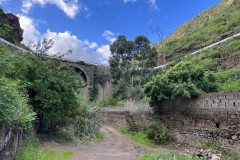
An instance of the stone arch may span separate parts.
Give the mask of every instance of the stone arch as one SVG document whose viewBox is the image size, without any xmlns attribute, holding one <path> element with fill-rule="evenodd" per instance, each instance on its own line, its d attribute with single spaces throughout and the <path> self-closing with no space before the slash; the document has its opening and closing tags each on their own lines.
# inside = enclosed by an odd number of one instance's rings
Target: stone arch
<svg viewBox="0 0 240 160">
<path fill-rule="evenodd" d="M 89 77 L 87 73 L 84 69 L 80 68 L 81 67 L 74 66 L 75 71 L 81 75 L 82 79 L 83 79 L 84 85 L 82 88 L 84 98 L 88 99 L 89 95 L 89 89 L 90 81 Z"/>
<path fill-rule="evenodd" d="M 88 76 L 83 70 L 78 67 L 74 67 L 76 72 L 81 74 L 81 76 L 84 82 L 85 86 L 89 85 L 89 80 Z"/>
</svg>

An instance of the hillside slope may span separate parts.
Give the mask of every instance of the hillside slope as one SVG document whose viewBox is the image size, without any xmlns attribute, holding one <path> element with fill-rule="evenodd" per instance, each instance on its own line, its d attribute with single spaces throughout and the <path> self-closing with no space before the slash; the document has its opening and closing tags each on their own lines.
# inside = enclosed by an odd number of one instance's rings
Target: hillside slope
<svg viewBox="0 0 240 160">
<path fill-rule="evenodd" d="M 169 38 L 172 40 L 177 39 L 189 34 L 195 30 L 199 28 L 204 27 L 205 24 L 203 23 L 208 23 L 211 21 L 221 17 L 223 14 L 225 12 L 235 5 L 237 1 L 233 0 L 222 0 L 220 4 L 212 7 L 211 8 L 204 11 L 198 15 L 179 27 Z"/>
<path fill-rule="evenodd" d="M 220 4 L 214 6 L 209 9 L 204 11 L 197 16 L 187 22 L 179 27 L 176 31 L 167 38 L 167 41 L 165 46 L 166 50 L 167 61 L 172 61 L 172 58 L 178 55 L 190 53 L 213 43 L 221 40 L 232 35 L 240 32 L 240 0 L 222 0 Z M 159 49 L 160 55 L 159 61 L 159 65 L 162 64 L 161 53 L 161 49 Z"/>
</svg>

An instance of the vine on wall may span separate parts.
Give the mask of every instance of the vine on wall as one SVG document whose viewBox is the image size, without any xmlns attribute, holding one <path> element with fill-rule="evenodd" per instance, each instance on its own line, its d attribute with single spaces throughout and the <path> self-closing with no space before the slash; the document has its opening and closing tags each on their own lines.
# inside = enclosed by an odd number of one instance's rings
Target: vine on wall
<svg viewBox="0 0 240 160">
<path fill-rule="evenodd" d="M 98 72 L 96 65 L 94 68 L 93 79 L 93 83 L 91 87 L 89 88 L 90 92 L 89 99 L 91 101 L 93 101 L 97 99 L 98 89 L 99 91 L 98 84 L 100 84 L 104 86 L 106 82 L 110 79 L 110 75 L 107 74 L 103 72 L 98 73 L 99 71 Z"/>
</svg>

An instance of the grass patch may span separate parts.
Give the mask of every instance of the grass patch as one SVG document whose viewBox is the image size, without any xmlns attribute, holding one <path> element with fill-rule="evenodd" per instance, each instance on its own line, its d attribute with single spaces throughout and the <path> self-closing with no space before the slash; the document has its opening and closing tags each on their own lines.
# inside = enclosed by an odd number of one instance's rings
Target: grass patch
<svg viewBox="0 0 240 160">
<path fill-rule="evenodd" d="M 116 134 L 114 134 L 114 133 L 110 131 L 105 128 L 105 129 L 112 137 L 117 138 Z"/>
<path fill-rule="evenodd" d="M 125 130 L 122 128 L 114 126 L 109 126 L 114 128 L 115 128 L 115 129 L 129 137 L 130 139 L 136 142 L 145 146 L 151 147 L 155 147 L 155 146 L 147 137 L 147 136 L 146 132 L 141 131 L 137 133 L 133 133 L 129 132 L 126 130 Z"/>
<path fill-rule="evenodd" d="M 140 160 L 199 160 L 198 158 L 190 157 L 192 156 L 186 157 L 179 154 L 174 153 L 168 154 L 164 154 L 158 153 L 148 154 L 146 153 L 142 155 Z"/>
<path fill-rule="evenodd" d="M 89 141 L 86 143 L 92 146 L 96 145 L 96 144 L 101 142 L 104 138 L 104 136 L 100 131 L 95 138 L 91 141 Z"/>
<path fill-rule="evenodd" d="M 63 152 L 59 152 L 52 150 L 47 147 L 42 148 L 37 142 L 33 140 L 29 140 L 24 146 L 20 152 L 17 155 L 15 159 L 18 160 L 66 160 L 72 157 L 73 153 L 70 151 Z"/>
<path fill-rule="evenodd" d="M 212 149 L 215 150 L 219 151 L 225 159 L 230 160 L 239 160 L 240 158 L 240 157 L 235 154 L 229 152 L 224 149 L 218 144 L 215 143 L 210 140 L 206 140 L 204 143 L 206 146 L 207 147 Z"/>
<path fill-rule="evenodd" d="M 99 132 L 96 137 L 95 140 L 95 142 L 99 143 L 100 142 L 104 139 L 104 135 L 100 132 Z"/>
</svg>

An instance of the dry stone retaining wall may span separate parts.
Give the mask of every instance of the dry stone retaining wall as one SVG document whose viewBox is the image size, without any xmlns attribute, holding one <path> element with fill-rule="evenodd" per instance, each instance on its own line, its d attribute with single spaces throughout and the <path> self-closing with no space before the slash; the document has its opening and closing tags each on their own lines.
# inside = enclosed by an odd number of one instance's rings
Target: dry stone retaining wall
<svg viewBox="0 0 240 160">
<path fill-rule="evenodd" d="M 206 112 L 211 111 L 215 112 L 224 111 L 235 111 L 240 112 L 240 90 L 237 90 L 233 91 L 223 92 L 219 92 L 204 94 L 197 96 L 199 97 L 189 99 L 185 98 L 178 98 L 174 100 L 164 103 L 163 107 L 163 111 L 170 112 L 182 112 L 180 111 L 187 112 L 199 112 L 197 111 Z"/>
<path fill-rule="evenodd" d="M 143 127 L 148 122 L 152 121 L 159 120 L 166 126 L 175 134 L 185 135 L 202 138 L 210 138 L 226 146 L 230 146 L 230 148 L 237 148 L 240 154 L 240 90 L 237 91 L 221 92 L 206 94 L 201 95 L 195 98 L 189 99 L 178 99 L 165 103 L 163 109 L 163 113 L 159 115 L 155 115 L 152 111 L 148 110 L 139 110 L 131 111 L 135 116 L 138 121 Z M 107 125 L 108 124 L 115 125 L 121 127 L 126 128 L 127 126 L 124 116 L 124 110 L 120 111 L 118 107 L 118 111 L 105 111 Z"/>
<path fill-rule="evenodd" d="M 11 129 L 4 129 L 0 131 L 0 160 L 7 160 L 12 159 L 15 154 L 21 149 L 25 142 L 27 137 L 27 135 L 29 135 L 30 134 L 26 131 L 21 130 L 19 127 L 15 127 Z"/>
</svg>

